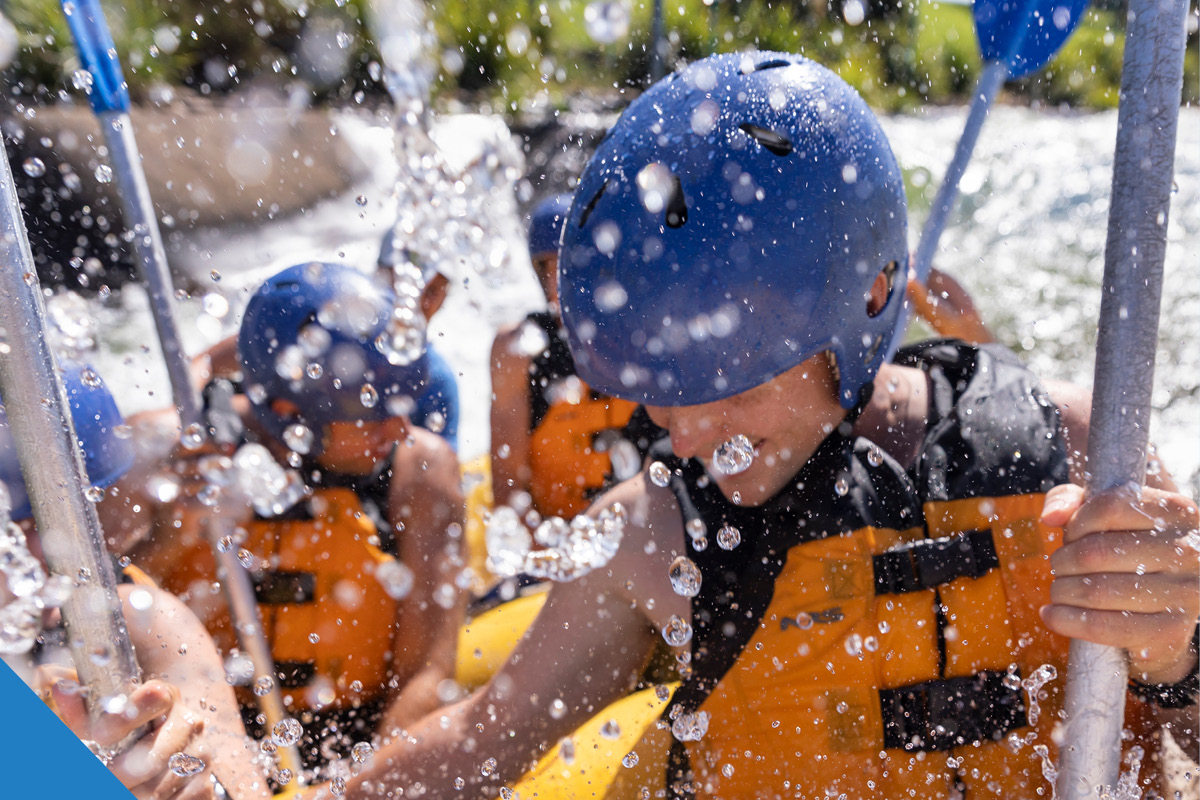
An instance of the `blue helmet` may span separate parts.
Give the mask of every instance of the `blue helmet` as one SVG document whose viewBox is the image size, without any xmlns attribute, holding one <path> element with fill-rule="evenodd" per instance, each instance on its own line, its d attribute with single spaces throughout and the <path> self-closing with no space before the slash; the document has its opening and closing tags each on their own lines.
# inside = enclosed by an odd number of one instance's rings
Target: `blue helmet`
<svg viewBox="0 0 1200 800">
<path fill-rule="evenodd" d="M 333 421 L 382 420 L 392 416 L 390 400 L 418 395 L 426 378 L 424 352 L 405 343 L 408 308 L 397 310 L 394 293 L 357 270 L 340 264 L 310 263 L 289 267 L 263 283 L 250 298 L 239 330 L 238 351 L 244 373 L 246 392 L 258 419 L 271 434 L 281 439 L 289 425 L 303 424 L 315 438 L 310 455 L 320 453 L 320 437 L 325 425 Z M 294 416 L 277 414 L 271 405 L 282 398 L 300 410 Z"/>
<path fill-rule="evenodd" d="M 652 86 L 626 110 L 592 158 L 582 178 L 564 230 L 559 265 L 560 305 L 580 378 L 601 392 L 650 405 L 675 406 L 713 402 L 755 387 L 825 350 L 836 357 L 841 405 L 851 407 L 879 369 L 895 330 L 903 300 L 907 262 L 906 208 L 902 176 L 877 119 L 853 89 L 828 70 L 798 55 L 751 51 L 706 58 Z M 869 314 L 867 297 L 881 272 L 891 279 L 886 303 Z"/>
<path fill-rule="evenodd" d="M 560 194 L 543 199 L 533 210 L 530 218 L 528 239 L 530 255 L 534 257 L 541 255 L 557 253 L 564 221 L 570 209 L 572 194 Z"/>
<path fill-rule="evenodd" d="M 79 447 L 82 451 L 89 480 L 94 487 L 106 488 L 116 482 L 133 464 L 134 450 L 130 439 L 120 437 L 116 430 L 124 421 L 111 394 L 99 376 L 91 367 L 67 361 L 61 363 L 61 373 L 67 392 L 70 409 Z M 21 471 L 11 430 L 4 410 L 0 407 L 0 480 L 8 490 L 12 506 L 11 519 L 16 520 L 30 517 L 32 512 L 27 490 Z"/>
</svg>

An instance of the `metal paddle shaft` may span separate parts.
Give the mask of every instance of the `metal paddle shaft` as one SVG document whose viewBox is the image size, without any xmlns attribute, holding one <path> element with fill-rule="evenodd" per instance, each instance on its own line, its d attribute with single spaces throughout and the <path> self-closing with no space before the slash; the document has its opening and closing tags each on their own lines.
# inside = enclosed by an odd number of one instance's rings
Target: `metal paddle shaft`
<svg viewBox="0 0 1200 800">
<path fill-rule="evenodd" d="M 118 186 L 122 210 L 132 232 L 140 276 L 147 289 L 155 324 L 172 389 L 174 402 L 180 413 L 181 426 L 185 429 L 203 421 L 203 407 L 199 393 L 192 383 L 174 312 L 173 287 L 157 216 L 154 209 L 129 114 L 127 110 L 98 112 L 97 116 L 109 153 L 109 158 Z"/>
<path fill-rule="evenodd" d="M 1008 77 L 1007 65 L 1000 60 L 987 63 L 976 86 L 966 123 L 955 152 L 923 228 L 914 260 L 914 273 L 923 284 L 927 280 L 939 241 L 957 199 L 960 181 L 969 163 L 982 128 L 994 99 Z"/>
<path fill-rule="evenodd" d="M 1088 456 L 1092 493 L 1143 481 L 1144 475 L 1163 269 L 1183 68 L 1187 0 L 1131 0 L 1126 37 L 1096 361 Z M 1096 797 L 1098 788 L 1114 786 L 1118 775 L 1128 668 L 1124 651 L 1079 640 L 1071 642 L 1066 701 L 1067 722 L 1056 793 L 1064 800 Z"/>
<path fill-rule="evenodd" d="M 126 221 L 132 231 L 139 272 L 147 290 L 182 429 L 204 422 L 204 411 L 199 392 L 193 384 L 174 315 L 173 286 L 158 223 L 129 114 L 130 100 L 110 33 L 98 0 L 65 0 L 62 4 L 82 62 L 92 76 L 89 98 L 107 144 Z M 209 521 L 204 528 L 215 558 L 239 642 L 254 663 L 255 675 L 272 677 L 272 689 L 261 698 L 260 707 L 271 726 L 284 718 L 282 699 L 274 681 L 275 669 L 261 623 L 251 580 L 231 549 L 218 544 L 229 533 L 221 522 Z M 280 764 L 300 776 L 300 755 L 293 746 L 279 749 Z"/>
<path fill-rule="evenodd" d="M 113 566 L 108 556 L 95 507 L 85 494 L 89 483 L 71 417 L 67 395 L 45 335 L 45 316 L 41 288 L 28 242 L 9 162 L 0 142 L 0 193 L 0 325 L 7 343 L 0 354 L 0 388 L 49 570 L 77 579 L 75 587 L 62 609 L 72 655 L 81 681 L 88 687 L 86 701 L 93 714 L 101 710 L 107 699 L 127 694 L 139 681 L 139 672 L 120 607 Z"/>
</svg>

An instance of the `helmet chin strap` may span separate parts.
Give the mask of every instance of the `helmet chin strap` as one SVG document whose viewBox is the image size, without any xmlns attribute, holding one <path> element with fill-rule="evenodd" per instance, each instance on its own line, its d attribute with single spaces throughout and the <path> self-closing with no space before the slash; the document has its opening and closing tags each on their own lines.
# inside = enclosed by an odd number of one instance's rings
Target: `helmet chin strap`
<svg viewBox="0 0 1200 800">
<path fill-rule="evenodd" d="M 850 430 L 868 406 L 873 396 L 874 390 L 874 381 L 870 381 L 862 386 L 859 391 L 858 396 L 854 404 L 848 411 L 839 426 L 847 436 Z"/>
</svg>

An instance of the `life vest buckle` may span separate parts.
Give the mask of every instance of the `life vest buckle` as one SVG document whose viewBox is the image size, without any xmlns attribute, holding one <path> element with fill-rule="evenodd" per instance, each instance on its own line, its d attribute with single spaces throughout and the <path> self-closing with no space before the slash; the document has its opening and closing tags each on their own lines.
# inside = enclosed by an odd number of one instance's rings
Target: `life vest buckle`
<svg viewBox="0 0 1200 800">
<path fill-rule="evenodd" d="M 977 529 L 941 539 L 918 541 L 900 548 L 878 554 L 873 557 L 876 594 L 896 594 L 912 592 L 947 584 L 962 577 L 977 579 L 1000 565 L 990 529 Z"/>
<path fill-rule="evenodd" d="M 997 741 L 1009 732 L 1028 724 L 1024 699 L 1021 690 L 1004 671 L 984 671 L 971 676 L 935 680 L 893 689 L 883 689 L 879 691 L 884 729 L 884 746 L 909 752 L 948 750 L 982 741 Z"/>
</svg>

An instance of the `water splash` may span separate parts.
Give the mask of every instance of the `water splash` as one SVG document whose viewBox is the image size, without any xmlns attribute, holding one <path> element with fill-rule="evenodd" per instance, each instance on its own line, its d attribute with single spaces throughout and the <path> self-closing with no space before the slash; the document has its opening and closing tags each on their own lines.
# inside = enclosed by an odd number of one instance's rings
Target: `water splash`
<svg viewBox="0 0 1200 800">
<path fill-rule="evenodd" d="M 569 582 L 605 565 L 617 554 L 627 520 L 626 512 L 619 503 L 598 512 L 594 518 L 585 514 L 577 515 L 569 524 L 561 518 L 553 517 L 541 522 L 532 536 L 518 514 L 513 508 L 502 507 L 492 512 L 487 521 L 485 537 L 488 552 L 487 567 L 496 575 L 510 577 L 523 573 L 535 578 L 549 579 L 558 582 Z M 535 539 L 541 549 L 532 549 Z"/>
<path fill-rule="evenodd" d="M 0 599 L 7 595 L 11 598 L 0 607 L 0 654 L 17 655 L 30 652 L 42 630 L 42 618 L 44 610 L 59 607 L 69 598 L 73 581 L 62 575 L 48 575 L 40 563 L 31 553 L 21 528 L 9 519 L 10 502 L 7 490 L 0 483 L 0 578 Z"/>
</svg>

